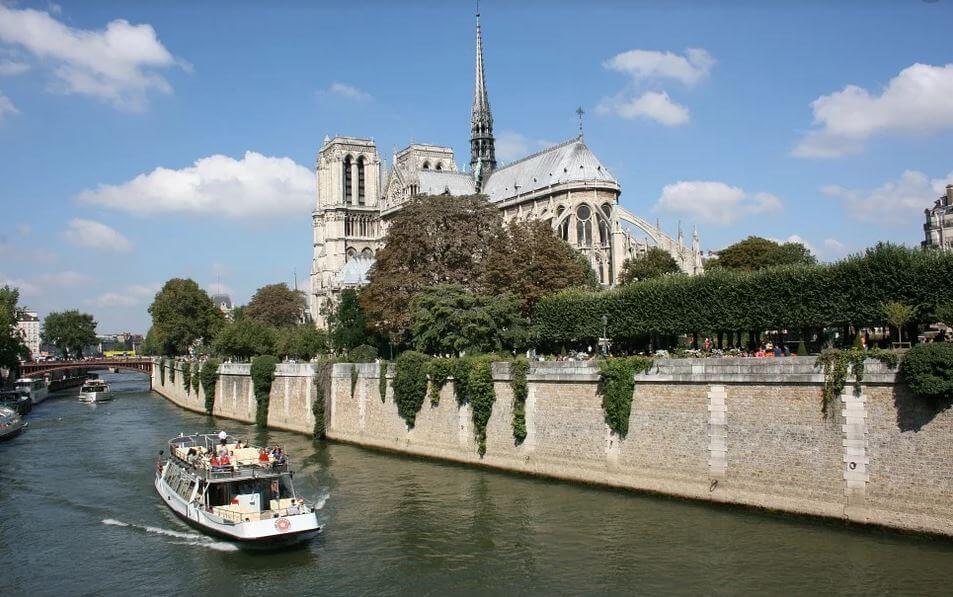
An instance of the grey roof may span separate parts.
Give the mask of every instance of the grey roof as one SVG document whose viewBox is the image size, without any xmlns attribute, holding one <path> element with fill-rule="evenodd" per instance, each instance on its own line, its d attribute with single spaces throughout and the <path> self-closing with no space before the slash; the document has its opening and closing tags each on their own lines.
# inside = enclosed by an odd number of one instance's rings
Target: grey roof
<svg viewBox="0 0 953 597">
<path fill-rule="evenodd" d="M 474 182 L 470 175 L 466 173 L 439 170 L 419 170 L 414 173 L 419 181 L 419 194 L 439 195 L 447 193 L 454 196 L 472 195 L 476 192 Z"/>
<path fill-rule="evenodd" d="M 228 295 L 224 294 L 216 294 L 211 296 L 212 302 L 217 306 L 224 304 L 226 308 L 231 309 L 232 305 L 231 299 Z"/>
<path fill-rule="evenodd" d="M 350 259 L 338 273 L 338 280 L 341 285 L 363 285 L 367 283 L 368 279 L 367 275 L 370 268 L 373 264 L 375 259 L 361 256 L 356 256 Z"/>
<path fill-rule="evenodd" d="M 573 139 L 522 159 L 495 170 L 483 187 L 483 193 L 487 195 L 491 202 L 499 202 L 520 194 L 524 194 L 556 184 L 583 181 L 612 183 L 618 185 L 617 181 L 585 144 L 580 137 Z"/>
</svg>

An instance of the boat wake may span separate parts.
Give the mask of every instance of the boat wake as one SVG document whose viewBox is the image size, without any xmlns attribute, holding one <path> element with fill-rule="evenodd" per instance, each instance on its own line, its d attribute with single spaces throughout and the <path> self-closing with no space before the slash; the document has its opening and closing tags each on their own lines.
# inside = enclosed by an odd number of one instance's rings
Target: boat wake
<svg viewBox="0 0 953 597">
<path fill-rule="evenodd" d="M 330 496 L 330 493 L 325 493 L 317 499 L 314 505 L 314 510 L 319 510 L 323 509 L 323 508 Z"/>
<path fill-rule="evenodd" d="M 223 552 L 229 552 L 238 551 L 238 547 L 231 543 L 219 541 L 213 539 L 197 533 L 184 532 L 143 525 L 139 525 L 125 522 L 109 518 L 100 521 L 106 525 L 131 528 L 142 532 L 164 536 L 177 539 L 174 543 L 178 545 L 185 545 L 196 546 Z"/>
</svg>

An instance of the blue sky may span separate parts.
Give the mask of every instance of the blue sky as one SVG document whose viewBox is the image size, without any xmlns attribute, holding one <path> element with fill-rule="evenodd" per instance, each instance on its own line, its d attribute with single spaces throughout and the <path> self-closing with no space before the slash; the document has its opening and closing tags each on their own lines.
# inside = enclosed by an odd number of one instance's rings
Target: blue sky
<svg viewBox="0 0 953 597">
<path fill-rule="evenodd" d="M 470 2 L 252 3 L 0 2 L 0 282 L 20 286 L 24 302 L 42 313 L 74 306 L 95 314 L 101 332 L 146 331 L 146 308 L 158 286 L 172 276 L 189 276 L 208 289 L 219 283 L 241 304 L 262 284 L 297 279 L 305 286 L 310 265 L 314 157 L 326 133 L 373 137 L 385 158 L 411 141 L 451 145 L 461 168 L 468 160 L 469 111 L 473 86 L 474 18 Z M 483 2 L 481 7 L 488 84 L 500 159 L 509 160 L 576 135 L 576 106 L 585 108 L 585 140 L 623 185 L 622 204 L 669 230 L 698 225 L 703 249 L 716 249 L 751 234 L 805 240 L 821 259 L 835 259 L 883 239 L 915 245 L 922 237 L 922 212 L 953 178 L 953 1 L 867 2 Z"/>
</svg>

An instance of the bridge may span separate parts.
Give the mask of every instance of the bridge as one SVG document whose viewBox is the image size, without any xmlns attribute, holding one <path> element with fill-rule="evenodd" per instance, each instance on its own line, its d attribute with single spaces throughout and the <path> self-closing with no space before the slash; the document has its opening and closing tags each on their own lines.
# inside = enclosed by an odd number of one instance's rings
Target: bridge
<svg viewBox="0 0 953 597">
<path fill-rule="evenodd" d="M 28 362 L 20 365 L 21 377 L 28 377 L 42 375 L 63 370 L 82 370 L 87 371 L 107 369 L 113 369 L 140 372 L 151 375 L 154 361 L 150 358 L 136 357 L 117 357 L 83 360 L 66 360 L 35 362 Z"/>
</svg>

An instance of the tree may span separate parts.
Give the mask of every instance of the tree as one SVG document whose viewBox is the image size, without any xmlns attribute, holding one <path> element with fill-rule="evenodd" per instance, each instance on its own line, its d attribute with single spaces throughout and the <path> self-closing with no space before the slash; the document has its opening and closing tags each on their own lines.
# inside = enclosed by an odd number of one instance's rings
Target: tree
<svg viewBox="0 0 953 597">
<path fill-rule="evenodd" d="M 366 342 L 368 338 L 368 325 L 360 299 L 360 294 L 355 289 L 345 289 L 340 294 L 340 298 L 332 313 L 328 315 L 329 337 L 333 348 L 337 350 L 348 350 Z"/>
<path fill-rule="evenodd" d="M 885 303 L 882 308 L 885 317 L 888 323 L 894 326 L 898 332 L 898 342 L 902 342 L 902 327 L 914 319 L 916 312 L 916 308 L 898 301 L 890 301 Z"/>
<path fill-rule="evenodd" d="M 501 294 L 508 293 L 519 298 L 523 312 L 528 314 L 540 298 L 570 287 L 596 287 L 598 283 L 593 270 L 586 260 L 568 244 L 557 236 L 548 223 L 540 221 L 522 222 L 514 221 L 501 229 L 491 240 L 483 263 L 480 283 L 481 291 L 487 294 Z"/>
<path fill-rule="evenodd" d="M 274 350 L 276 339 L 276 330 L 268 325 L 252 318 L 247 317 L 239 321 L 226 325 L 216 336 L 212 344 L 216 352 L 223 355 L 245 360 L 258 355 L 271 354 Z"/>
<path fill-rule="evenodd" d="M 190 279 L 175 278 L 168 281 L 156 295 L 148 310 L 152 317 L 153 322 L 152 326 L 160 353 L 166 355 L 185 354 L 193 344 L 204 339 L 207 343 L 224 324 L 224 315 L 211 300 L 206 292 Z"/>
<path fill-rule="evenodd" d="M 13 371 L 17 368 L 20 359 L 28 357 L 28 349 L 24 344 L 22 338 L 17 329 L 17 318 L 19 294 L 18 289 L 5 285 L 0 290 L 0 367 Z"/>
<path fill-rule="evenodd" d="M 91 314 L 81 313 L 77 310 L 66 310 L 68 311 L 50 313 L 44 320 L 41 331 L 41 336 L 44 341 L 53 345 L 67 356 L 79 357 L 83 356 L 83 347 L 97 343 L 97 337 L 95 332 L 97 323 Z"/>
<path fill-rule="evenodd" d="M 668 274 L 679 274 L 680 269 L 675 259 L 666 251 L 657 247 L 651 247 L 642 255 L 633 259 L 626 259 L 623 263 L 619 279 L 620 284 L 626 284 L 658 277 Z"/>
<path fill-rule="evenodd" d="M 481 196 L 454 197 L 442 195 L 414 197 L 392 219 L 384 240 L 385 246 L 378 253 L 369 274 L 370 284 L 361 292 L 360 301 L 368 318 L 376 329 L 396 333 L 404 332 L 410 326 L 410 316 L 407 307 L 415 294 L 422 288 L 439 284 L 458 284 L 475 291 L 481 275 L 481 265 L 492 238 L 501 230 L 501 216 L 498 209 Z"/>
<path fill-rule="evenodd" d="M 257 290 L 246 307 L 244 315 L 275 327 L 298 324 L 305 307 L 305 302 L 303 293 L 289 289 L 285 283 L 265 285 Z"/>
<path fill-rule="evenodd" d="M 326 351 L 328 342 L 328 335 L 326 330 L 316 328 L 309 324 L 281 327 L 277 332 L 275 347 L 276 354 L 281 357 L 309 360 L 315 356 Z"/>
<path fill-rule="evenodd" d="M 794 242 L 780 244 L 774 241 L 755 236 L 750 236 L 745 239 L 719 251 L 717 260 L 711 260 L 706 265 L 706 269 L 714 269 L 719 268 L 746 271 L 753 271 L 781 265 L 811 265 L 816 264 L 816 259 L 803 244 Z"/>
<path fill-rule="evenodd" d="M 473 353 L 492 352 L 524 347 L 528 340 L 527 321 L 522 317 L 520 300 L 512 295 L 491 296 L 475 294 L 460 285 L 448 285 L 425 288 L 415 298 L 411 307 L 412 319 L 411 335 L 413 345 L 417 350 L 433 354 L 454 354 L 464 351 Z"/>
<path fill-rule="evenodd" d="M 162 343 L 158 337 L 158 333 L 152 325 L 147 332 L 140 349 L 141 353 L 146 356 L 157 356 L 162 354 Z"/>
</svg>

